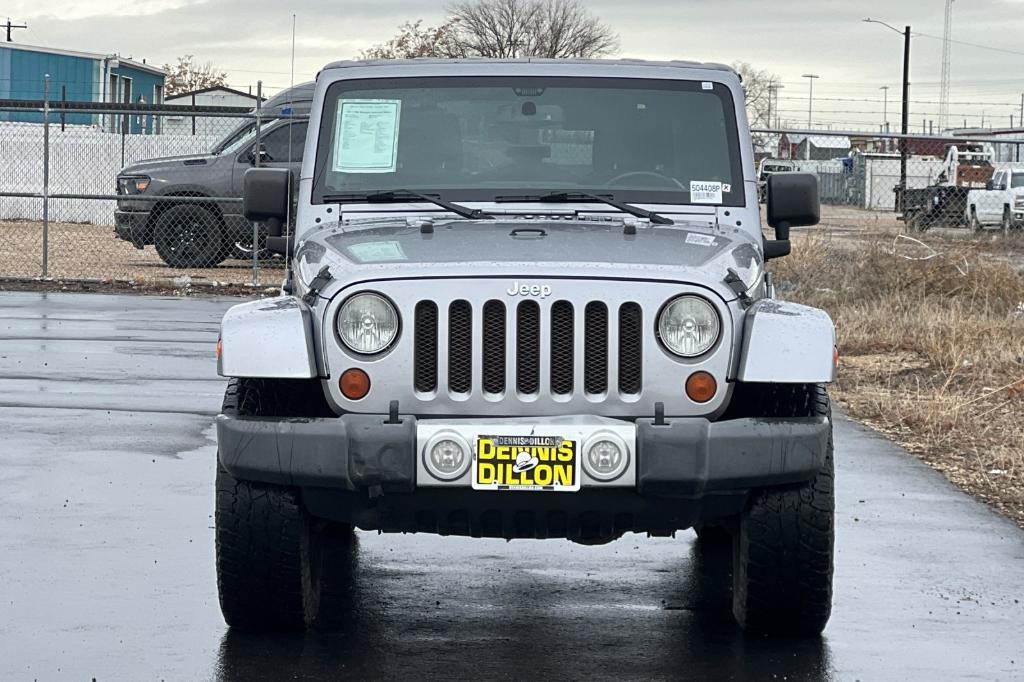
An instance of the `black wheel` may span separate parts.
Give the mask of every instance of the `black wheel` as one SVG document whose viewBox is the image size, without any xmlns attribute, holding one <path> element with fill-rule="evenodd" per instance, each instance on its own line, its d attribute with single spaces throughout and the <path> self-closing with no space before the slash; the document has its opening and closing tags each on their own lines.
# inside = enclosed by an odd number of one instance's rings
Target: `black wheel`
<svg viewBox="0 0 1024 682">
<path fill-rule="evenodd" d="M 740 519 L 733 543 L 733 613 L 739 625 L 749 632 L 777 635 L 813 636 L 822 633 L 831 613 L 834 541 L 834 472 L 832 439 L 830 433 L 824 464 L 812 481 L 798 485 L 766 489 L 755 493 Z M 815 416 L 832 414 L 825 387 L 817 385 L 776 385 L 765 388 L 761 403 L 764 416 Z"/>
<path fill-rule="evenodd" d="M 348 614 L 354 540 L 351 527 L 312 518 L 302 506 L 298 489 L 235 479 L 218 463 L 216 482 L 215 533 L 217 578 L 221 609 L 226 622 L 234 628 L 261 631 L 288 631 L 313 627 L 330 629 L 339 626 Z M 314 409 L 324 400 L 318 384 L 304 381 L 231 379 L 226 393 L 222 410 L 225 414 L 249 416 L 323 416 Z"/>
<path fill-rule="evenodd" d="M 917 211 L 910 210 L 904 213 L 904 222 L 906 227 L 909 232 L 915 232 L 920 230 L 920 217 Z"/>
<path fill-rule="evenodd" d="M 977 216 L 976 209 L 977 208 L 972 206 L 970 210 L 970 215 L 969 226 L 972 231 L 976 233 L 980 233 L 984 229 Z"/>
<path fill-rule="evenodd" d="M 157 251 L 163 261 L 173 268 L 199 268 L 215 266 L 224 260 L 227 254 L 224 241 L 223 230 L 219 219 L 210 211 L 200 205 L 192 204 L 182 204 L 165 209 L 160 215 L 154 229 L 154 243 Z"/>
</svg>

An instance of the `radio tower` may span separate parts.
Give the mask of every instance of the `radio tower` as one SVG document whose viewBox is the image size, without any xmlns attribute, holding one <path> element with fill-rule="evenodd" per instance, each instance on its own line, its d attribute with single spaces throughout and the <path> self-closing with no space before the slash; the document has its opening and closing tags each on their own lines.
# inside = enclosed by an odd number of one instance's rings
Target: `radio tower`
<svg viewBox="0 0 1024 682">
<path fill-rule="evenodd" d="M 948 128 L 949 102 L 950 80 L 951 46 L 952 0 L 945 0 L 944 32 L 943 39 L 942 59 L 940 85 L 939 112 L 939 133 L 944 133 Z"/>
</svg>

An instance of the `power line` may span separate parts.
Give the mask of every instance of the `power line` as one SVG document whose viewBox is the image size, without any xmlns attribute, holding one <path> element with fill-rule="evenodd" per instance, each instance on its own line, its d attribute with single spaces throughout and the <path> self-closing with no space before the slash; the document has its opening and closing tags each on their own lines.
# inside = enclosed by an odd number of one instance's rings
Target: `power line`
<svg viewBox="0 0 1024 682">
<path fill-rule="evenodd" d="M 962 45 L 1003 53 L 1024 56 L 1024 51 L 1014 50 L 969 42 L 960 40 L 950 39 L 949 42 Z M 940 40 L 944 39 L 941 37 L 930 34 L 917 32 L 913 32 L 911 35 Z"/>
</svg>

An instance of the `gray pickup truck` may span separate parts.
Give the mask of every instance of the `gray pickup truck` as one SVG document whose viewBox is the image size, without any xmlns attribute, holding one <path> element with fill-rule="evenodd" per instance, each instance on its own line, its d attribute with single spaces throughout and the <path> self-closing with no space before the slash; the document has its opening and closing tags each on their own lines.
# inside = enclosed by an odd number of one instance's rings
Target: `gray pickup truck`
<svg viewBox="0 0 1024 682">
<path fill-rule="evenodd" d="M 261 124 L 259 150 L 255 148 L 256 119 L 246 121 L 227 134 L 208 153 L 152 159 L 128 165 L 116 177 L 116 191 L 120 196 L 115 211 L 115 234 L 140 249 L 153 244 L 164 262 L 173 267 L 188 268 L 211 267 L 230 257 L 252 258 L 254 225 L 242 216 L 240 202 L 188 202 L 193 197 L 241 197 L 244 172 L 254 165 L 259 154 L 261 166 L 293 169 L 297 173 L 301 162 L 314 83 L 310 82 L 289 88 L 267 101 L 262 109 L 267 118 Z M 257 236 L 258 249 L 263 238 Z"/>
<path fill-rule="evenodd" d="M 231 627 L 273 630 L 336 626 L 348 617 L 354 529 L 503 538 L 564 538 L 584 544 L 606 543 L 630 532 L 664 536 L 695 527 L 701 546 L 732 543 L 733 616 L 749 632 L 808 635 L 820 634 L 831 613 L 834 503 L 831 411 L 825 386 L 835 378 L 834 324 L 822 310 L 777 300 L 765 262 L 790 252 L 789 229 L 819 221 L 818 189 L 814 175 L 775 172 L 766 182 L 766 216 L 774 238 L 763 236 L 743 87 L 733 69 L 711 63 L 524 59 L 340 62 L 318 74 L 301 172 L 258 168 L 244 174 L 244 213 L 268 226 L 267 246 L 289 259 L 281 296 L 236 305 L 222 319 L 217 371 L 230 379 L 217 425 L 216 558 L 221 609 Z M 298 206 L 294 237 L 281 231 L 294 196 Z"/>
</svg>

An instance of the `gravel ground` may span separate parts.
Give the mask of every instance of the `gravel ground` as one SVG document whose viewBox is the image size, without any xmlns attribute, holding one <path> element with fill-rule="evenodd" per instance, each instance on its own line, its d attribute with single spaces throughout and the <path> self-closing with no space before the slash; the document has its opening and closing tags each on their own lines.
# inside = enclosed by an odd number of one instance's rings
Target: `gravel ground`
<svg viewBox="0 0 1024 682">
<path fill-rule="evenodd" d="M 131 282 L 137 284 L 160 282 L 182 286 L 187 276 L 194 283 L 252 284 L 253 275 L 251 262 L 231 259 L 214 268 L 185 270 L 167 267 L 151 245 L 139 250 L 115 236 L 111 227 L 74 223 L 51 223 L 49 230 L 49 277 L 59 279 Z M 42 224 L 37 221 L 0 222 L 0 278 L 36 278 L 42 274 Z M 262 268 L 257 279 L 260 284 L 277 284 L 281 277 L 280 260 L 275 260 L 270 268 Z"/>
</svg>

